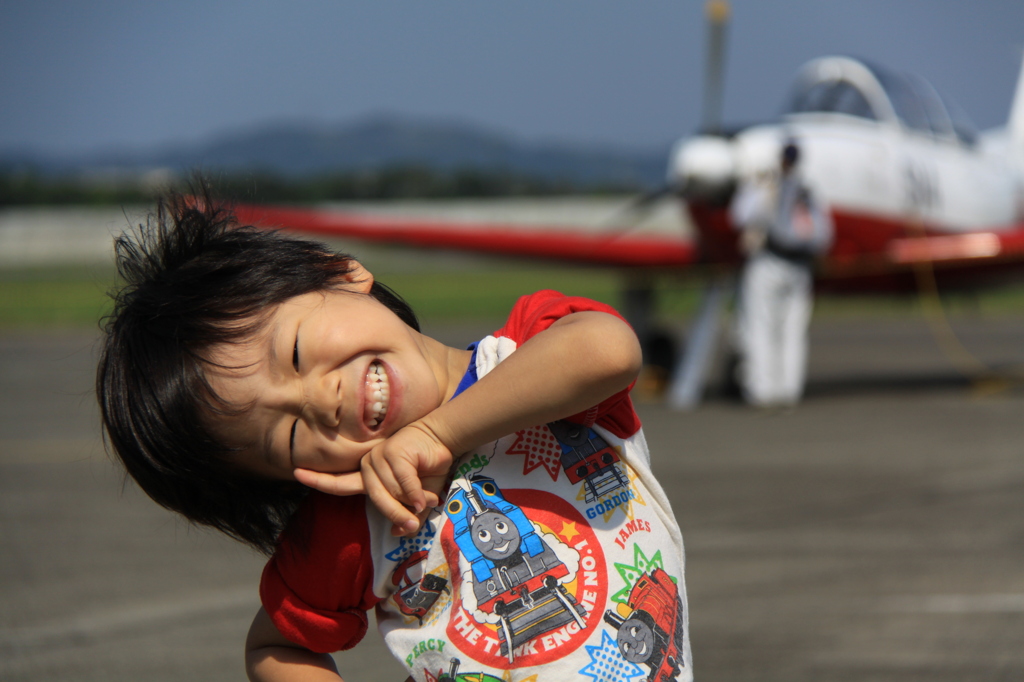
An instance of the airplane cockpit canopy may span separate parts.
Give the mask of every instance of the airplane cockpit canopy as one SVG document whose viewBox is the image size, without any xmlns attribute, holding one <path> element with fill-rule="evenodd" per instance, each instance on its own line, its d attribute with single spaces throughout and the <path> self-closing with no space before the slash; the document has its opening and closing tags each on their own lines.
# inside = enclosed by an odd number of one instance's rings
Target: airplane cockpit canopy
<svg viewBox="0 0 1024 682">
<path fill-rule="evenodd" d="M 844 57 L 827 57 L 811 61 L 801 70 L 789 101 L 786 115 L 816 113 L 839 114 L 870 120 L 898 122 L 908 129 L 946 139 L 955 139 L 966 145 L 973 145 L 977 138 L 976 130 L 961 110 L 949 100 L 944 100 L 927 81 L 916 76 L 899 73 L 877 65 Z"/>
<path fill-rule="evenodd" d="M 868 100 L 855 84 L 845 80 L 829 80 L 811 84 L 807 87 L 798 89 L 793 96 L 787 113 L 837 113 L 875 120 L 879 119 Z"/>
</svg>

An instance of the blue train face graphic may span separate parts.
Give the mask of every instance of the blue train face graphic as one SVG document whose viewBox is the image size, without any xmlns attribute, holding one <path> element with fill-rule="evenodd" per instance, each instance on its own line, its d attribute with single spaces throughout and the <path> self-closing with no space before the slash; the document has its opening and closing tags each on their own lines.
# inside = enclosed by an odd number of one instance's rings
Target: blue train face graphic
<svg viewBox="0 0 1024 682">
<path fill-rule="evenodd" d="M 594 429 L 562 420 L 546 424 L 561 446 L 561 466 L 572 483 L 577 484 L 583 482 L 586 488 L 586 502 L 593 502 L 619 489 L 628 487 L 628 480 L 617 465 L 620 460 L 617 452 Z"/>
<path fill-rule="evenodd" d="M 452 525 L 456 544 L 471 566 L 473 591 L 480 611 L 498 616 L 501 653 L 512 663 L 515 649 L 531 639 L 575 620 L 581 629 L 585 628 L 585 611 L 559 583 L 559 579 L 569 575 L 569 570 L 542 538 L 520 507 L 507 501 L 492 478 L 476 475 L 469 479 L 457 479 L 446 501 L 445 510 Z"/>
</svg>

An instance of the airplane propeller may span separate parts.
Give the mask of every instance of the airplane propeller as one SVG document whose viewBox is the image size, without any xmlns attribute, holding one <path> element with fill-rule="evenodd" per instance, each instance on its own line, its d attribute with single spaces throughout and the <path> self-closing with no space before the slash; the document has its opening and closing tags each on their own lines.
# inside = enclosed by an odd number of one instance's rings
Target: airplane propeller
<svg viewBox="0 0 1024 682">
<path fill-rule="evenodd" d="M 633 283 L 627 290 L 624 312 L 641 338 L 649 362 L 669 371 L 664 378 L 669 388 L 668 403 L 676 409 L 691 409 L 699 403 L 706 381 L 718 328 L 720 313 L 732 295 L 734 284 L 730 278 L 711 271 L 705 273 L 700 308 L 684 353 L 682 343 L 674 343 L 666 332 L 655 329 L 653 325 L 653 284 L 648 280 Z M 731 153 L 724 152 L 728 157 L 723 164 L 721 147 L 728 144 L 723 138 L 722 111 L 726 34 L 730 11 L 728 0 L 708 0 L 705 7 L 707 22 L 707 47 L 702 98 L 703 110 L 699 138 L 709 152 L 701 155 L 714 163 L 701 165 L 713 168 L 720 165 L 731 177 L 732 171 Z M 660 200 L 670 196 L 682 199 L 706 191 L 700 184 L 680 173 L 670 172 L 665 185 L 635 197 L 607 222 L 617 226 L 620 234 L 636 226 L 646 218 Z"/>
<path fill-rule="evenodd" d="M 690 337 L 678 365 L 674 368 L 667 397 L 670 407 L 677 410 L 693 410 L 700 402 L 706 385 L 719 328 L 719 322 L 723 309 L 734 294 L 735 284 L 731 276 L 720 273 L 707 272 L 698 313 L 690 331 Z M 701 134 L 710 144 L 713 159 L 720 156 L 723 133 L 722 117 L 727 26 L 731 11 L 727 0 L 708 0 L 705 6 L 707 22 L 707 53 L 705 64 Z M 682 198 L 703 189 L 695 185 L 690 178 L 673 173 L 669 180 L 673 193 Z M 731 171 L 731 159 L 727 165 Z"/>
<path fill-rule="evenodd" d="M 708 0 L 705 6 L 705 14 L 707 21 L 705 66 L 702 96 L 702 115 L 700 133 L 701 137 L 724 137 L 723 104 L 727 28 L 731 12 L 728 0 Z M 637 196 L 621 212 L 618 218 L 628 224 L 634 224 L 642 221 L 658 201 L 668 196 L 685 197 L 694 192 L 701 192 L 703 188 L 695 185 L 689 178 L 669 178 L 664 185 Z M 713 142 L 709 153 L 717 157 L 722 153 Z M 732 171 L 731 163 L 728 163 L 728 173 Z"/>
</svg>

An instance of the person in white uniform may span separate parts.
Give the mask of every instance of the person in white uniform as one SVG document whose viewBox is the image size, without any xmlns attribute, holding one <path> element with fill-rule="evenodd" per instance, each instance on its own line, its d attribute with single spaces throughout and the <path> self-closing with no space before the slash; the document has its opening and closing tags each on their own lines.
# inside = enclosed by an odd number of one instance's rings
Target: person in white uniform
<svg viewBox="0 0 1024 682">
<path fill-rule="evenodd" d="M 779 171 L 753 180 L 740 187 L 730 209 L 732 222 L 740 232 L 740 245 L 748 258 L 741 277 L 737 321 L 737 342 L 740 355 L 739 378 L 745 400 L 752 405 L 767 407 L 785 407 L 797 404 L 803 392 L 808 351 L 807 332 L 813 303 L 812 276 L 816 260 L 828 250 L 832 243 L 833 227 L 828 212 L 806 187 L 798 171 L 799 148 L 792 141 L 784 146 Z"/>
</svg>

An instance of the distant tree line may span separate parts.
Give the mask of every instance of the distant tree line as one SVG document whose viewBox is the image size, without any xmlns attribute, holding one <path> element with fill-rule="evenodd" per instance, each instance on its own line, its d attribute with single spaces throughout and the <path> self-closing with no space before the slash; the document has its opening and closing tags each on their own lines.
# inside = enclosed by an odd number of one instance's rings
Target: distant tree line
<svg viewBox="0 0 1024 682">
<path fill-rule="evenodd" d="M 400 165 L 375 170 L 327 173 L 298 178 L 267 172 L 232 173 L 218 172 L 207 174 L 217 194 L 237 200 L 276 203 L 301 203 L 350 200 L 379 200 L 421 198 L 473 198 L 527 196 L 592 195 L 634 193 L 643 189 L 636 183 L 586 183 L 548 179 L 510 171 L 469 169 L 442 171 L 414 165 Z M 184 185 L 184 180 L 167 179 L 163 182 L 155 182 L 145 176 L 54 176 L 21 171 L 17 172 L 0 172 L 0 206 L 44 204 L 116 205 L 148 202 L 169 186 Z"/>
</svg>

